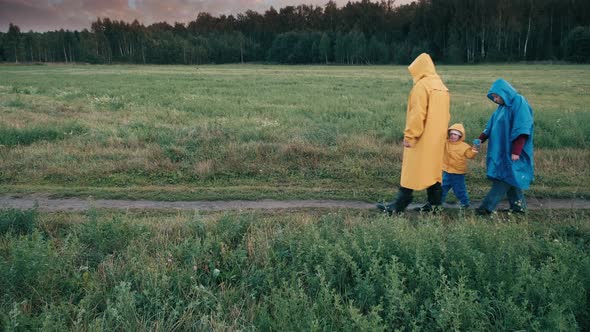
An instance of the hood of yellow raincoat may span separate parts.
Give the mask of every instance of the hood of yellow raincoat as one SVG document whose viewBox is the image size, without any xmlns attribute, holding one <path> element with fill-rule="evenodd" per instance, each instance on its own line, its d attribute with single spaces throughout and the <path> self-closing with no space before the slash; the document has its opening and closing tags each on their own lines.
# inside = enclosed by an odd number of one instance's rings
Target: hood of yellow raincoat
<svg viewBox="0 0 590 332">
<path fill-rule="evenodd" d="M 407 67 L 413 79 L 414 84 L 424 77 L 427 76 L 438 76 L 435 69 L 435 66 L 430 56 L 426 53 L 422 53 Z"/>
<path fill-rule="evenodd" d="M 456 130 L 460 132 L 462 134 L 459 140 L 459 142 L 461 142 L 465 140 L 466 133 L 464 127 L 461 123 L 456 123 L 454 124 L 448 128 L 448 132 L 451 130 Z"/>
</svg>

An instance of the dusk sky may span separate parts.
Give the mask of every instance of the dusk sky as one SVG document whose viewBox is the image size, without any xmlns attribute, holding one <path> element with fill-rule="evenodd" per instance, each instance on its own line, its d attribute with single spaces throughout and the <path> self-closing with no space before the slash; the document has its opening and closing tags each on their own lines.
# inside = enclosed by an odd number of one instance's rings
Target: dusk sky
<svg viewBox="0 0 590 332">
<path fill-rule="evenodd" d="M 135 19 L 146 25 L 164 21 L 172 24 L 176 22 L 185 23 L 194 20 L 199 12 L 208 12 L 216 16 L 242 13 L 249 9 L 262 13 L 272 6 L 277 9 L 290 5 L 296 5 L 303 4 L 319 6 L 324 6 L 329 0 L 0 0 L 0 31 L 6 32 L 10 23 L 16 24 L 23 33 L 31 30 L 40 32 L 63 29 L 75 30 L 90 29 L 90 23 L 100 17 L 131 22 Z M 340 8 L 350 0 L 334 0 Z M 398 5 L 411 2 L 411 0 L 396 0 L 394 4 Z"/>
</svg>

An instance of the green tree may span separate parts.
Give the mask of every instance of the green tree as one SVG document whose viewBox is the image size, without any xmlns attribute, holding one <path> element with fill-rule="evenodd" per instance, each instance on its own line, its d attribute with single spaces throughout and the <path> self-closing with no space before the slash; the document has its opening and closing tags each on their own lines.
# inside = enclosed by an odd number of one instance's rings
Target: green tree
<svg viewBox="0 0 590 332">
<path fill-rule="evenodd" d="M 334 50 L 335 61 L 338 63 L 347 63 L 347 57 L 348 59 L 347 50 L 347 37 L 340 33 L 338 33 L 335 41 Z"/>
<path fill-rule="evenodd" d="M 23 53 L 24 53 L 22 41 L 22 35 L 19 27 L 11 23 L 10 22 L 8 31 L 3 39 L 3 44 L 4 52 L 8 61 L 13 61 L 16 63 L 18 63 L 20 59 L 22 61 L 24 56 Z"/>
<path fill-rule="evenodd" d="M 16 62 L 27 61 L 82 61 L 94 63 L 211 63 L 240 62 L 268 60 L 279 63 L 327 63 L 331 62 L 351 64 L 392 62 L 406 64 L 421 52 L 428 52 L 435 58 L 454 63 L 474 63 L 484 61 L 500 61 L 560 59 L 585 62 L 586 32 L 573 27 L 590 27 L 590 1 L 536 0 L 416 0 L 409 4 L 394 6 L 394 0 L 361 0 L 349 2 L 340 9 L 334 0 L 321 7 L 310 5 L 287 6 L 278 10 L 271 7 L 263 15 L 248 9 L 244 14 L 214 16 L 208 13 L 198 13 L 196 19 L 188 24 L 159 22 L 145 27 L 136 20 L 131 23 L 101 17 L 91 24 L 90 31 L 58 31 L 21 33 L 19 28 L 11 23 L 8 33 L 0 33 L 0 60 Z"/>
<path fill-rule="evenodd" d="M 4 49 L 3 45 L 4 41 L 5 33 L 0 32 L 0 61 L 6 61 L 6 59 L 4 53 Z"/>
<path fill-rule="evenodd" d="M 386 45 L 382 42 L 378 40 L 376 36 L 372 36 L 369 42 L 367 49 L 367 58 L 370 63 L 383 64 L 389 62 L 389 51 Z"/>
<path fill-rule="evenodd" d="M 566 60 L 574 62 L 583 63 L 590 63 L 590 27 L 576 27 L 568 34 L 566 42 L 566 47 L 565 56 Z"/>
<path fill-rule="evenodd" d="M 331 51 L 331 43 L 330 38 L 327 33 L 324 32 L 321 37 L 319 44 L 319 53 L 322 60 L 327 64 L 329 63 L 329 58 Z"/>
<path fill-rule="evenodd" d="M 358 64 L 367 62 L 367 45 L 366 38 L 363 32 L 355 28 L 349 32 L 348 38 L 349 38 L 349 48 L 350 60 L 349 58 L 351 64 Z"/>
<path fill-rule="evenodd" d="M 445 61 L 454 64 L 459 64 L 464 62 L 464 56 L 463 50 L 461 46 L 461 41 L 459 37 L 459 33 L 455 30 L 451 30 L 450 35 L 444 57 Z"/>
<path fill-rule="evenodd" d="M 208 39 L 202 36 L 198 35 L 193 37 L 192 39 L 194 63 L 199 64 L 210 63 L 211 61 L 209 57 L 210 50 L 209 43 Z"/>
<path fill-rule="evenodd" d="M 36 44 L 35 46 L 37 40 L 36 35 L 33 31 L 29 31 L 23 35 L 22 41 L 24 52 L 25 53 L 23 59 L 26 61 L 34 62 L 34 52 L 37 48 Z"/>
<path fill-rule="evenodd" d="M 106 27 L 102 20 L 99 18 L 96 22 L 91 23 L 91 30 L 95 36 L 95 41 L 94 45 L 95 49 L 92 53 L 95 54 L 96 58 L 101 60 L 102 63 L 112 63 L 112 50 L 108 39 L 105 33 Z"/>
</svg>

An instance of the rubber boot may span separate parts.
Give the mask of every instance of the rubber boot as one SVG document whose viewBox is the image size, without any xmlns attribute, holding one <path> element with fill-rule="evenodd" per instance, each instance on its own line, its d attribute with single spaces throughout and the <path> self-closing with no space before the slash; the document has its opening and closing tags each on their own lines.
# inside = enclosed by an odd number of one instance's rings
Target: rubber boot
<svg viewBox="0 0 590 332">
<path fill-rule="evenodd" d="M 380 210 L 389 213 L 391 216 L 391 214 L 393 211 L 393 202 L 389 202 L 391 203 L 376 203 L 376 208 Z"/>
<path fill-rule="evenodd" d="M 383 203 L 377 203 L 376 208 L 383 211 L 388 213 L 390 216 L 394 213 L 400 213 L 404 212 L 407 206 L 412 202 L 413 198 L 413 190 L 408 188 L 400 187 L 400 189 L 395 200 L 387 204 Z"/>
<path fill-rule="evenodd" d="M 400 213 L 404 212 L 408 205 L 412 202 L 413 198 L 413 190 L 408 188 L 400 187 L 397 198 L 393 204 L 393 209 L 396 213 Z"/>
<path fill-rule="evenodd" d="M 442 194 L 443 192 L 441 183 L 437 182 L 431 186 L 427 190 L 427 197 L 428 203 L 424 207 L 427 212 L 439 212 L 442 208 Z"/>
</svg>

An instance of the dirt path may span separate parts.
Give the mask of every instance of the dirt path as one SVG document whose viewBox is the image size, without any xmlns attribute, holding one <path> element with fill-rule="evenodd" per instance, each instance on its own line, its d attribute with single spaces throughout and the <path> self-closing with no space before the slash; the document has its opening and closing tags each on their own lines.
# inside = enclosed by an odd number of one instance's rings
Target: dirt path
<svg viewBox="0 0 590 332">
<path fill-rule="evenodd" d="M 289 200 L 285 201 L 267 200 L 247 201 L 243 200 L 225 201 L 176 201 L 172 202 L 140 200 L 116 200 L 72 198 L 56 199 L 50 198 L 46 195 L 38 194 L 22 197 L 0 196 L 0 209 L 28 209 L 36 207 L 42 211 L 83 211 L 93 208 L 119 209 L 128 210 L 141 209 L 196 210 L 211 211 L 257 209 L 281 209 L 304 208 L 329 208 L 336 209 L 340 208 L 355 209 L 373 209 L 375 204 L 358 201 L 316 200 Z M 590 201 L 578 199 L 544 199 L 528 198 L 527 203 L 529 209 L 590 209 Z M 507 207 L 506 202 L 502 202 L 498 208 Z M 412 204 L 409 208 L 419 206 L 419 204 Z M 449 205 L 448 208 L 456 208 L 457 206 Z M 473 206 L 477 206 L 477 202 L 472 202 Z"/>
</svg>

